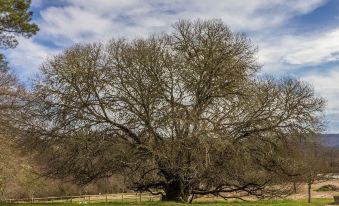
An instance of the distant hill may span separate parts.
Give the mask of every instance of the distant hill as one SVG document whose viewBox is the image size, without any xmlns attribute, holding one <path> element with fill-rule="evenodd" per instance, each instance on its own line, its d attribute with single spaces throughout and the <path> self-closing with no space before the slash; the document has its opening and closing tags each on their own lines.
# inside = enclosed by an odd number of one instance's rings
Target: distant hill
<svg viewBox="0 0 339 206">
<path fill-rule="evenodd" d="M 322 134 L 321 137 L 322 138 L 324 139 L 320 141 L 326 146 L 332 147 L 336 148 L 339 148 L 339 134 Z"/>
</svg>

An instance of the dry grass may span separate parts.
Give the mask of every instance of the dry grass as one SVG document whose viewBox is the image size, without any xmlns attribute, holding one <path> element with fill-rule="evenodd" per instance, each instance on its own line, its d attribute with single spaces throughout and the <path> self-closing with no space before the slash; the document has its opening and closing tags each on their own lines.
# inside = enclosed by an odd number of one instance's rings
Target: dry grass
<svg viewBox="0 0 339 206">
<path fill-rule="evenodd" d="M 333 200 L 333 195 L 339 195 L 338 192 L 329 191 L 321 192 L 316 190 L 322 186 L 331 184 L 339 187 L 339 180 L 334 180 L 321 182 L 314 184 L 312 188 L 312 203 L 310 204 L 306 203 L 307 195 L 307 185 L 302 185 L 297 194 L 295 194 L 284 200 L 262 201 L 255 201 L 251 198 L 249 202 L 235 201 L 234 200 L 228 201 L 224 201 L 223 199 L 210 196 L 205 196 L 194 200 L 194 205 L 199 205 L 203 206 L 205 205 L 212 206 L 217 205 L 234 206 L 238 205 L 247 206 L 275 205 L 284 206 L 301 206 L 305 205 L 312 206 L 322 206 L 330 204 Z M 3 205 L 12 205 L 39 206 L 48 204 L 49 205 L 61 206 L 62 205 L 66 206 L 77 205 L 99 206 L 106 205 L 104 206 L 125 205 L 162 205 L 166 206 L 175 205 L 179 205 L 183 206 L 187 204 L 167 203 L 159 202 L 159 197 L 155 197 L 145 193 L 141 197 L 141 203 L 140 200 L 140 196 L 135 193 L 125 193 L 123 194 L 117 194 L 107 195 L 107 201 L 106 199 L 106 195 L 101 195 L 91 196 L 90 199 L 86 198 L 76 198 L 72 199 L 72 203 L 63 203 L 56 201 L 53 203 L 49 203 L 43 202 L 35 204 L 24 203 L 16 204 L 0 204 Z"/>
</svg>

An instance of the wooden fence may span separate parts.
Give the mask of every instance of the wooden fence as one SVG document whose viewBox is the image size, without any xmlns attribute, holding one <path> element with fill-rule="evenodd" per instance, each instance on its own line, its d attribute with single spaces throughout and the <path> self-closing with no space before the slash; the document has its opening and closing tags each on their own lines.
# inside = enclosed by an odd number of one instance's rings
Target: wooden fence
<svg viewBox="0 0 339 206">
<path fill-rule="evenodd" d="M 150 193 L 118 193 L 120 194 L 87 195 L 71 196 L 49 197 L 36 197 L 17 199 L 5 199 L 1 202 L 12 203 L 47 203 L 52 202 L 50 203 L 57 202 L 64 203 L 69 202 L 69 203 L 73 202 L 80 203 L 103 202 L 119 202 L 117 201 L 124 202 L 131 202 L 154 201 L 158 201 L 160 198 L 160 196 L 151 195 Z"/>
</svg>

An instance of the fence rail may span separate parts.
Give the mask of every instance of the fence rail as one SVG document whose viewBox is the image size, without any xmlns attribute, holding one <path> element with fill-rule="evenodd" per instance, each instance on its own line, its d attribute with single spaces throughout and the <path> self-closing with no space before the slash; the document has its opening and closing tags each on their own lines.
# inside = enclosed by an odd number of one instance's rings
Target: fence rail
<svg viewBox="0 0 339 206">
<path fill-rule="evenodd" d="M 2 202 L 9 203 L 37 203 L 58 202 L 62 203 L 69 202 L 85 203 L 98 202 L 105 202 L 118 201 L 125 202 L 123 201 L 133 202 L 152 201 L 156 201 L 160 199 L 160 196 L 153 195 L 149 193 L 120 193 L 116 194 L 111 194 L 89 195 L 70 196 L 50 197 L 36 197 L 17 199 L 6 199 L 2 200 Z"/>
</svg>

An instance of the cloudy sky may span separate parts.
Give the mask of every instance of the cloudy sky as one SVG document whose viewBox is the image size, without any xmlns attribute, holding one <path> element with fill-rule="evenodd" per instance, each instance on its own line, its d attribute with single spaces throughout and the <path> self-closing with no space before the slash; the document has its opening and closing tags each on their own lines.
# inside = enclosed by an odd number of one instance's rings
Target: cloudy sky
<svg viewBox="0 0 339 206">
<path fill-rule="evenodd" d="M 34 14 L 34 21 L 40 26 L 40 32 L 32 39 L 20 39 L 20 44 L 16 49 L 5 51 L 13 69 L 24 82 L 38 72 L 39 65 L 49 56 L 60 52 L 74 43 L 84 42 L 103 41 L 116 37 L 132 38 L 137 37 L 143 37 L 155 32 L 169 31 L 173 23 L 179 19 L 204 19 L 217 18 L 221 19 L 235 31 L 246 33 L 259 47 L 258 61 L 263 65 L 262 71 L 274 75 L 287 75 L 308 81 L 314 86 L 317 93 L 328 99 L 326 115 L 328 121 L 327 132 L 332 133 L 339 133 L 339 0 L 186 0 L 170 0 L 166 1 L 160 0 L 33 0 L 32 7 Z"/>
</svg>

